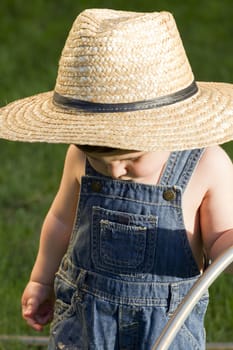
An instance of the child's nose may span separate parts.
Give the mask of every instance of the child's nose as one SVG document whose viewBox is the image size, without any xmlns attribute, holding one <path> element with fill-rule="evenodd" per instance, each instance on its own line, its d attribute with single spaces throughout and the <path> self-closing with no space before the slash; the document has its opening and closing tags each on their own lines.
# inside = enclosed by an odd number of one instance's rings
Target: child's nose
<svg viewBox="0 0 233 350">
<path fill-rule="evenodd" d="M 110 164 L 109 164 L 108 168 L 109 174 L 111 177 L 116 179 L 127 174 L 127 170 L 125 162 L 117 161 L 115 161 Z"/>
</svg>

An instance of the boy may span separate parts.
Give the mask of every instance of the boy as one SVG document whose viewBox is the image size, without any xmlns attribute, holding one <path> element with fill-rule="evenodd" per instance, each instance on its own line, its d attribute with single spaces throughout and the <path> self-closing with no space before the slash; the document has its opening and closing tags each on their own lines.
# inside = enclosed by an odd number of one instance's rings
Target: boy
<svg viewBox="0 0 233 350">
<path fill-rule="evenodd" d="M 233 166 L 225 152 L 216 145 L 233 139 L 233 87 L 228 84 L 195 82 L 172 15 L 166 12 L 156 13 L 138 13 L 99 9 L 85 11 L 78 16 L 69 35 L 61 57 L 55 91 L 42 94 L 12 103 L 1 110 L 1 137 L 13 140 L 57 142 L 71 143 L 66 158 L 60 187 L 43 224 L 38 255 L 28 284 L 22 296 L 22 313 L 29 325 L 38 330 L 53 319 L 49 349 L 151 349 L 169 318 L 204 269 L 206 259 L 213 259 L 233 243 Z M 171 349 L 205 349 L 205 338 L 203 320 L 209 297 L 205 294 L 190 315 L 173 342 Z"/>
</svg>

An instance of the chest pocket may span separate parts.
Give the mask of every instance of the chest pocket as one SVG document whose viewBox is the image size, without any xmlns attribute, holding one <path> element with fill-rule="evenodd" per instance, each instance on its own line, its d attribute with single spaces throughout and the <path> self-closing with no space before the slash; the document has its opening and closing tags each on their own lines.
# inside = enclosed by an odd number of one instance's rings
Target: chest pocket
<svg viewBox="0 0 233 350">
<path fill-rule="evenodd" d="M 94 268 L 115 273 L 127 274 L 134 273 L 145 273 L 150 271 L 153 267 L 156 245 L 157 234 L 156 236 L 158 218 L 155 216 L 140 215 L 113 211 L 99 207 L 93 207 L 92 216 L 92 239 L 91 243 L 92 257 Z"/>
</svg>

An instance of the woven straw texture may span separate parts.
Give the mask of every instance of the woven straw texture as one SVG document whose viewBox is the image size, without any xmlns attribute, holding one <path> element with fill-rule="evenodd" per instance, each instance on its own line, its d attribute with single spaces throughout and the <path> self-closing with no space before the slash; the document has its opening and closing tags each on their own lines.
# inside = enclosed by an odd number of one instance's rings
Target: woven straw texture
<svg viewBox="0 0 233 350">
<path fill-rule="evenodd" d="M 91 9 L 83 12 L 78 16 L 71 29 L 60 59 L 57 80 L 54 90 L 16 101 L 0 109 L 0 137 L 11 140 L 34 142 L 69 143 L 109 146 L 124 149 L 151 151 L 156 150 L 178 150 L 209 146 L 226 142 L 233 138 L 233 85 L 224 83 L 197 82 L 198 92 L 183 100 L 166 106 L 144 110 L 102 113 L 93 113 L 61 105 L 53 102 L 53 92 L 65 97 L 84 101 L 107 104 L 129 103 L 154 99 L 172 94 L 188 87 L 195 80 L 173 17 L 169 12 L 141 13 L 100 9 Z"/>
</svg>

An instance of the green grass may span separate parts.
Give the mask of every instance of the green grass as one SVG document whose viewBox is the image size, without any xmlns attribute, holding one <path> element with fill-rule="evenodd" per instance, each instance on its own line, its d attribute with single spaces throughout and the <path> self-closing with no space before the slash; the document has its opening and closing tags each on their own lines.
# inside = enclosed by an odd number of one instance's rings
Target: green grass
<svg viewBox="0 0 233 350">
<path fill-rule="evenodd" d="M 58 60 L 70 27 L 77 14 L 86 7 L 106 7 L 120 9 L 144 11 L 167 10 L 174 14 L 197 80 L 222 81 L 232 82 L 233 70 L 233 47 L 232 43 L 233 27 L 232 23 L 233 13 L 232 0 L 191 0 L 187 1 L 175 0 L 130 0 L 126 1 L 62 0 L 58 1 L 36 0 L 22 5 L 22 0 L 0 0 L 0 19 L 0 105 L 2 106 L 14 99 L 53 89 L 56 77 Z M 58 145 L 16 143 L 0 141 L 1 170 L 0 175 L 0 312 L 0 334 L 35 334 L 25 324 L 20 315 L 20 297 L 29 275 L 36 254 L 42 221 L 57 189 L 59 182 L 67 145 Z M 233 341 L 233 302 L 232 298 L 233 280 L 231 276 L 222 275 L 210 289 L 211 300 L 206 319 L 208 341 Z M 233 159 L 233 145 L 230 143 L 224 147 Z M 0 350 L 10 350 L 12 346 L 0 342 Z M 22 346 L 14 344 L 14 350 L 22 349 Z M 47 328 L 43 334 L 49 333 Z"/>
<path fill-rule="evenodd" d="M 62 169 L 62 160 L 64 157 L 66 146 L 26 144 L 20 143 L 16 145 L 13 143 L 7 143 L 1 142 L 2 157 L 0 179 L 0 210 L 1 214 L 0 227 L 0 280 L 2 281 L 0 291 L 0 306 L 1 310 L 0 327 L 0 333 L 13 333 L 17 334 L 30 333 L 28 329 L 21 320 L 20 313 L 20 297 L 25 284 L 27 280 L 36 254 L 42 221 L 51 202 L 56 188 L 59 183 L 59 179 Z"/>
</svg>

